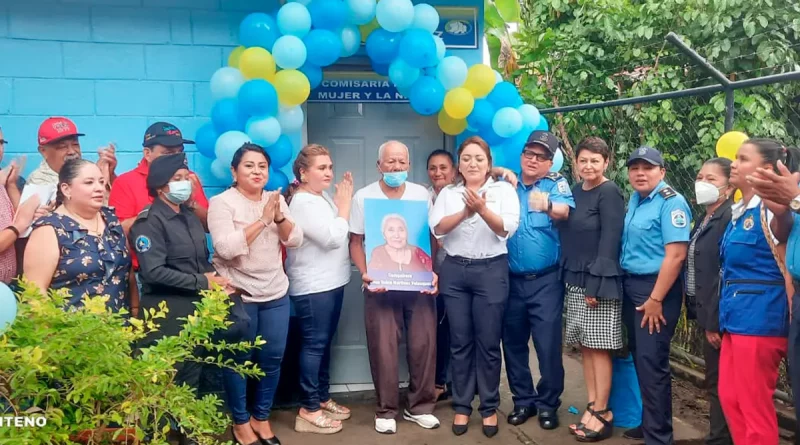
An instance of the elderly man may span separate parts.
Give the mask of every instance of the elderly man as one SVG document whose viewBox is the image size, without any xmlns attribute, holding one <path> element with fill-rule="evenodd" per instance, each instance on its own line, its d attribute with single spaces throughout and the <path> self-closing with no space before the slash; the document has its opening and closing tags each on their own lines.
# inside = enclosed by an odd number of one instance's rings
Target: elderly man
<svg viewBox="0 0 800 445">
<path fill-rule="evenodd" d="M 396 432 L 396 417 L 399 409 L 398 342 L 405 324 L 407 335 L 408 362 L 410 378 L 407 408 L 403 411 L 403 418 L 427 429 L 437 428 L 440 424 L 438 419 L 432 415 L 436 399 L 435 390 L 436 354 L 436 299 L 428 293 L 391 291 L 367 288 L 372 280 L 367 274 L 367 265 L 364 244 L 365 223 L 364 204 L 365 199 L 382 199 L 424 201 L 430 206 L 429 192 L 425 187 L 406 181 L 410 165 L 408 148 L 399 141 L 388 141 L 379 148 L 377 168 L 383 178 L 357 191 L 354 197 L 350 217 L 350 252 L 352 260 L 361 273 L 365 298 L 365 321 L 370 365 L 378 401 L 374 427 L 378 433 L 391 434 Z M 434 290 L 437 279 L 434 273 Z"/>
</svg>

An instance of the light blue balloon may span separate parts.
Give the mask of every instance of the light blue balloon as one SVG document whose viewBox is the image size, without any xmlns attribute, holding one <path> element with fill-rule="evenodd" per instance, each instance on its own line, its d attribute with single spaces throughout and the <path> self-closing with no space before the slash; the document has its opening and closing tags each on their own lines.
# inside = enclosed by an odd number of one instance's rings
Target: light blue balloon
<svg viewBox="0 0 800 445">
<path fill-rule="evenodd" d="M 199 128 L 195 136 L 195 142 L 197 150 L 204 156 L 211 159 L 215 159 L 215 146 L 218 135 L 212 123 L 206 123 Z"/>
<path fill-rule="evenodd" d="M 270 168 L 269 173 L 269 177 L 265 187 L 266 190 L 273 191 L 280 189 L 286 191 L 289 185 L 289 181 L 287 175 L 281 171 Z"/>
<path fill-rule="evenodd" d="M 284 35 L 277 40 L 273 48 L 272 54 L 277 65 L 284 69 L 298 69 L 306 62 L 307 54 L 307 50 L 305 44 L 299 37 L 292 35 Z"/>
<path fill-rule="evenodd" d="M 555 154 L 553 160 L 553 164 L 550 169 L 550 172 L 558 172 L 562 169 L 564 162 L 564 156 L 562 152 L 562 150 L 558 149 Z"/>
<path fill-rule="evenodd" d="M 492 128 L 499 136 L 509 138 L 521 130 L 523 123 L 521 114 L 515 109 L 510 107 L 506 107 L 500 109 L 496 112 L 492 122 Z"/>
<path fill-rule="evenodd" d="M 315 66 L 324 67 L 331 65 L 337 61 L 342 51 L 342 44 L 340 35 L 329 30 L 323 29 L 314 29 L 303 39 L 308 52 L 307 61 Z"/>
<path fill-rule="evenodd" d="M 275 143 L 266 148 L 266 151 L 270 157 L 270 169 L 278 170 L 288 163 L 293 154 L 293 149 L 291 141 L 287 135 L 282 135 Z"/>
<path fill-rule="evenodd" d="M 436 76 L 445 88 L 448 90 L 461 86 L 466 80 L 468 73 L 468 67 L 461 57 L 451 56 L 449 57 L 445 57 L 439 64 L 436 71 Z"/>
<path fill-rule="evenodd" d="M 421 75 L 420 68 L 410 67 L 403 59 L 397 58 L 389 67 L 388 76 L 391 81 L 399 88 L 411 87 Z"/>
<path fill-rule="evenodd" d="M 301 105 L 289 108 L 281 108 L 280 112 L 278 115 L 278 121 L 280 125 L 283 134 L 293 133 L 301 131 L 304 120 L 304 113 Z"/>
<path fill-rule="evenodd" d="M 412 28 L 405 32 L 403 37 L 400 43 L 399 50 L 400 57 L 411 66 L 418 68 L 422 68 L 434 66 L 439 62 L 435 40 L 431 34 L 422 29 Z"/>
<path fill-rule="evenodd" d="M 302 5 L 307 7 L 311 2 L 313 0 L 287 0 L 287 3 L 297 3 L 302 4 Z"/>
<path fill-rule="evenodd" d="M 342 0 L 313 0 L 308 6 L 312 21 L 313 27 L 317 29 L 337 30 L 346 24 L 348 10 L 345 4 Z"/>
<path fill-rule="evenodd" d="M 412 25 L 414 18 L 414 6 L 410 0 L 382 0 L 377 4 L 376 11 L 377 20 L 381 27 L 391 32 L 401 32 L 406 30 Z M 314 0 L 315 2 L 320 0 Z"/>
<path fill-rule="evenodd" d="M 253 117 L 248 122 L 246 126 L 246 133 L 251 139 L 255 143 L 264 147 L 274 144 L 280 138 L 282 129 L 278 119 L 271 117 Z"/>
<path fill-rule="evenodd" d="M 437 61 L 441 61 L 445 58 L 446 54 L 446 45 L 443 40 L 440 36 L 433 36 L 436 47 L 436 53 Z"/>
<path fill-rule="evenodd" d="M 215 147 L 215 153 L 218 161 L 230 166 L 234 153 L 246 143 L 251 142 L 251 138 L 246 134 L 240 131 L 227 131 L 218 137 Z"/>
<path fill-rule="evenodd" d="M 432 77 L 422 76 L 412 85 L 409 96 L 409 101 L 411 106 L 417 113 L 427 116 L 435 114 L 439 112 L 443 105 L 446 92 L 441 83 L 436 79 Z"/>
<path fill-rule="evenodd" d="M 7 330 L 13 323 L 17 315 L 17 301 L 15 296 L 9 286 L 3 283 L 0 283 L 0 334 Z"/>
<path fill-rule="evenodd" d="M 538 125 L 532 130 L 537 131 L 549 131 L 549 124 L 545 117 L 541 115 Z"/>
<path fill-rule="evenodd" d="M 231 167 L 230 163 L 226 163 L 220 159 L 215 159 L 211 164 L 210 168 L 212 173 L 214 177 L 224 182 L 232 182 L 232 178 Z"/>
<path fill-rule="evenodd" d="M 277 14 L 277 26 L 283 35 L 292 35 L 301 38 L 305 36 L 310 31 L 312 22 L 310 14 L 306 6 L 300 3 L 287 3 L 280 8 Z"/>
<path fill-rule="evenodd" d="M 245 83 L 245 78 L 237 68 L 229 67 L 222 67 L 213 74 L 210 83 L 210 87 L 213 101 L 216 101 L 227 98 L 236 98 L 241 87 Z"/>
<path fill-rule="evenodd" d="M 311 89 L 318 87 L 322 83 L 323 77 L 323 72 L 321 68 L 306 62 L 299 70 L 307 77 Z"/>
<path fill-rule="evenodd" d="M 373 64 L 387 65 L 393 61 L 399 53 L 399 49 L 401 42 L 402 34 L 390 32 L 384 29 L 379 28 L 370 33 L 366 41 L 366 52 Z"/>
<path fill-rule="evenodd" d="M 343 57 L 349 57 L 355 55 L 358 51 L 361 45 L 361 35 L 357 26 L 347 26 L 341 29 L 341 34 L 342 50 L 340 56 Z"/>
<path fill-rule="evenodd" d="M 261 47 L 271 51 L 275 42 L 280 36 L 280 32 L 276 23 L 272 16 L 258 12 L 247 15 L 240 24 L 239 31 L 239 40 L 241 44 L 246 47 Z"/>
<path fill-rule="evenodd" d="M 539 120 L 542 118 L 538 110 L 535 106 L 528 104 L 524 104 L 517 108 L 521 115 L 523 120 L 523 125 L 528 128 L 536 128 L 539 124 Z"/>
<path fill-rule="evenodd" d="M 433 6 L 425 3 L 414 5 L 414 18 L 411 27 L 423 29 L 431 33 L 435 32 L 439 25 L 440 19 L 438 12 Z"/>
<path fill-rule="evenodd" d="M 355 25 L 364 25 L 372 21 L 375 16 L 376 10 L 376 0 L 346 0 L 346 4 L 348 13 L 348 21 Z"/>
</svg>

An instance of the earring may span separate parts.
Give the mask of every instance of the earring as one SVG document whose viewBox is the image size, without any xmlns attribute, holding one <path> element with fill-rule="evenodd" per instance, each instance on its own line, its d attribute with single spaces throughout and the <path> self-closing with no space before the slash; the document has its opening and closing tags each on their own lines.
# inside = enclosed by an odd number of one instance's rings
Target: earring
<svg viewBox="0 0 800 445">
<path fill-rule="evenodd" d="M 301 175 L 300 183 L 301 181 L 301 183 L 305 183 L 307 182 L 306 179 L 305 175 Z"/>
</svg>

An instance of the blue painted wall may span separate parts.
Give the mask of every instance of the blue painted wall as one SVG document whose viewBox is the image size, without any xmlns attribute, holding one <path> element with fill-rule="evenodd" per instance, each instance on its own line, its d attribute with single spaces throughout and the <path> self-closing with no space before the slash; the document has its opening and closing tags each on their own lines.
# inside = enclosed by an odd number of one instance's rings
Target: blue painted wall
<svg viewBox="0 0 800 445">
<path fill-rule="evenodd" d="M 279 4 L 277 0 L 0 0 L 0 125 L 9 144 L 6 148 L 4 164 L 17 155 L 28 154 L 25 175 L 36 167 L 42 158 L 36 153 L 36 136 L 39 124 L 50 115 L 64 115 L 74 120 L 86 137 L 81 140 L 85 157 L 96 157 L 95 149 L 112 141 L 118 146 L 118 174 L 132 169 L 141 157 L 141 143 L 144 131 L 153 121 L 166 120 L 179 126 L 187 137 L 193 137 L 197 128 L 207 121 L 212 104 L 208 84 L 211 75 L 227 61 L 228 54 L 237 44 L 238 25 L 246 14 L 254 11 L 273 12 Z M 210 196 L 224 187 L 208 173 L 208 160 L 188 147 L 191 167 L 199 172 Z M 482 18 L 482 2 L 475 0 L 439 0 L 428 2 L 436 6 L 479 6 Z M 452 50 L 452 54 L 462 56 L 469 64 L 481 62 L 481 51 L 477 50 Z M 483 31 L 480 19 L 480 36 Z"/>
</svg>

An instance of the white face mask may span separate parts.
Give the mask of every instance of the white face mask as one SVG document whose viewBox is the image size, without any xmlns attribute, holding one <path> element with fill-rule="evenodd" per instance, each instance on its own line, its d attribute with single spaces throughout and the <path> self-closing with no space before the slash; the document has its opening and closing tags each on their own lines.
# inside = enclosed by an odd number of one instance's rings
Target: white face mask
<svg viewBox="0 0 800 445">
<path fill-rule="evenodd" d="M 696 201 L 698 205 L 708 205 L 712 204 L 716 202 L 720 199 L 720 190 L 716 186 L 712 184 L 707 182 L 697 181 L 695 184 Z"/>
</svg>

